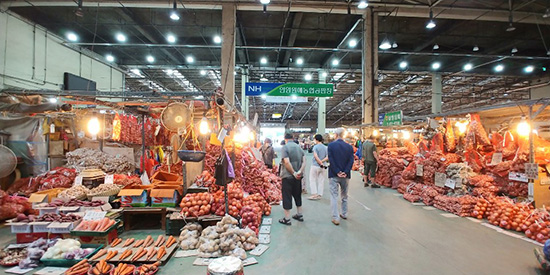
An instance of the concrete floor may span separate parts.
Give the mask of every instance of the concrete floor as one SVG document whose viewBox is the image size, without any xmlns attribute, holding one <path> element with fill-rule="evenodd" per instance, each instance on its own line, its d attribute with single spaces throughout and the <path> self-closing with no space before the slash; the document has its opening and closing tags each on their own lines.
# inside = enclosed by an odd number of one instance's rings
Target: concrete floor
<svg viewBox="0 0 550 275">
<path fill-rule="evenodd" d="M 421 206 L 415 206 L 398 196 L 396 190 L 363 188 L 359 173 L 355 173 L 350 182 L 349 219 L 336 226 L 331 223 L 330 204 L 328 197 L 328 186 L 325 186 L 324 198 L 319 201 L 309 201 L 304 194 L 304 210 L 305 222 L 301 223 L 293 220 L 292 226 L 280 225 L 277 221 L 282 215 L 282 208 L 278 206 L 273 207 L 272 216 L 274 222 L 271 232 L 271 242 L 269 250 L 257 258 L 259 264 L 245 267 L 245 274 L 445 274 L 543 274 L 533 254 L 534 244 L 502 234 L 465 218 L 447 218 L 441 215 L 442 211 L 425 209 Z M 172 258 L 157 274 L 206 274 L 206 267 L 192 266 L 193 258 Z M 138 230 L 124 233 L 122 237 L 143 237 L 149 234 L 157 235 L 164 232 L 157 230 Z M 8 228 L 1 228 L 0 245 L 6 245 L 15 241 Z"/>
</svg>

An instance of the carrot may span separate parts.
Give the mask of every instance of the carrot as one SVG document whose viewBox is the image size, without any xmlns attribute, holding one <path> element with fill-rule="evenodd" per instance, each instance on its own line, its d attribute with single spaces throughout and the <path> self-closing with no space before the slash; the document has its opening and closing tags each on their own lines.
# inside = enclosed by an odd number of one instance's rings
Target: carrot
<svg viewBox="0 0 550 275">
<path fill-rule="evenodd" d="M 171 235 L 168 239 L 166 246 L 166 247 L 170 248 L 175 242 L 175 238 L 172 236 Z"/>
<path fill-rule="evenodd" d="M 146 261 L 148 261 L 154 257 L 156 253 L 155 249 L 153 248 L 155 247 L 151 247 L 148 252 L 146 257 Z"/>
<path fill-rule="evenodd" d="M 139 240 L 132 246 L 135 248 L 136 248 L 140 246 L 144 243 L 144 240 Z"/>
<path fill-rule="evenodd" d="M 122 239 L 120 238 L 115 238 L 117 239 L 113 240 L 114 241 L 110 243 L 111 247 L 114 247 L 121 243 Z"/>
<path fill-rule="evenodd" d="M 106 257 L 106 259 L 104 260 L 108 261 L 112 259 L 113 258 L 118 254 L 118 251 L 116 250 L 112 251 L 110 251 L 111 255 Z"/>
<path fill-rule="evenodd" d="M 123 260 L 130 256 L 131 254 L 132 256 L 133 251 L 130 249 L 128 249 L 124 251 L 121 255 L 119 260 Z"/>
<path fill-rule="evenodd" d="M 166 250 L 165 246 L 161 246 L 158 251 L 157 256 L 157 261 L 161 260 L 164 255 L 166 254 Z"/>
<path fill-rule="evenodd" d="M 162 235 L 161 234 L 158 238 L 156 243 L 155 244 L 156 248 L 157 247 L 161 246 L 164 242 L 165 241 L 165 237 Z"/>
<path fill-rule="evenodd" d="M 85 266 L 83 267 L 82 267 L 78 269 L 74 269 L 69 271 L 68 269 L 65 273 L 65 274 L 72 275 L 76 275 L 81 274 L 85 272 L 90 268 Z"/>
<path fill-rule="evenodd" d="M 129 240 L 128 238 L 123 246 L 124 247 L 126 247 L 132 244 L 135 240 L 134 238 L 130 238 Z"/>
<path fill-rule="evenodd" d="M 144 242 L 144 246 L 146 247 L 150 246 L 148 244 L 151 239 L 152 241 L 152 239 L 151 235 L 148 235 L 145 240 Z"/>
<path fill-rule="evenodd" d="M 108 230 L 112 225 L 114 225 L 115 222 L 114 221 L 109 219 L 102 227 L 100 227 L 98 231 L 100 231 L 100 232 Z"/>
<path fill-rule="evenodd" d="M 90 260 L 94 261 L 100 258 L 107 253 L 107 250 L 105 249 L 101 249 L 101 250 L 97 252 L 98 253 L 94 255 Z"/>
<path fill-rule="evenodd" d="M 133 258 L 132 257 L 131 262 L 135 261 L 139 259 L 144 255 L 145 255 L 146 252 L 143 247 L 140 247 L 137 251 Z"/>
</svg>

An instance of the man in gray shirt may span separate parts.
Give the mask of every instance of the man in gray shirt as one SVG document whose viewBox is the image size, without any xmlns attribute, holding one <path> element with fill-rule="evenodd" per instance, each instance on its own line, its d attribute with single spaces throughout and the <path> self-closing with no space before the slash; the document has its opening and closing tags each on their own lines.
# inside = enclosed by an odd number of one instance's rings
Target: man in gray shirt
<svg viewBox="0 0 550 275">
<path fill-rule="evenodd" d="M 280 223 L 287 225 L 291 225 L 290 215 L 290 211 L 292 208 L 292 198 L 294 198 L 298 213 L 291 217 L 299 221 L 303 221 L 301 191 L 301 181 L 305 168 L 306 161 L 305 160 L 305 154 L 298 144 L 294 142 L 292 134 L 288 133 L 284 135 L 286 143 L 282 149 L 282 156 L 283 166 L 281 170 L 283 208 L 285 217 L 279 220 Z"/>
<path fill-rule="evenodd" d="M 314 140 L 315 144 L 313 148 L 313 157 L 312 164 L 310 168 L 310 176 L 309 174 L 310 187 L 312 195 L 307 199 L 314 200 L 318 200 L 323 196 L 324 183 L 327 178 L 327 168 L 326 163 L 328 160 L 328 154 L 327 147 L 322 143 L 323 139 L 322 135 L 316 134 Z"/>
</svg>

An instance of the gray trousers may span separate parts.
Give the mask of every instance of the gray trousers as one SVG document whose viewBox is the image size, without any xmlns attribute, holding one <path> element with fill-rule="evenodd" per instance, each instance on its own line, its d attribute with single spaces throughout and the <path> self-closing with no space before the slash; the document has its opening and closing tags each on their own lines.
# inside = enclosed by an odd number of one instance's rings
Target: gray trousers
<svg viewBox="0 0 550 275">
<path fill-rule="evenodd" d="M 340 220 L 338 205 L 338 192 L 340 188 L 341 204 L 341 214 L 345 217 L 347 216 L 348 204 L 347 206 L 348 198 L 348 187 L 349 179 L 345 178 L 333 177 L 335 178 L 330 178 L 330 184 L 331 201 L 332 219 L 338 221 Z"/>
</svg>

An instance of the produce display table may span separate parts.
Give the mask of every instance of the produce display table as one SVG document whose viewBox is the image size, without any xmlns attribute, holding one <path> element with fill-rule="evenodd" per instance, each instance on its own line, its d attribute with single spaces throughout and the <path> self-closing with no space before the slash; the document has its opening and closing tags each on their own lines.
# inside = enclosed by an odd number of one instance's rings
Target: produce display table
<svg viewBox="0 0 550 275">
<path fill-rule="evenodd" d="M 161 230 L 165 230 L 166 226 L 166 222 L 165 218 L 166 214 L 166 208 L 149 208 L 151 207 L 143 208 L 132 208 L 128 207 L 130 208 L 124 208 L 123 214 L 124 218 L 124 223 L 125 231 L 130 231 L 131 229 L 131 218 L 135 215 L 153 214 L 157 214 L 161 215 Z"/>
</svg>

